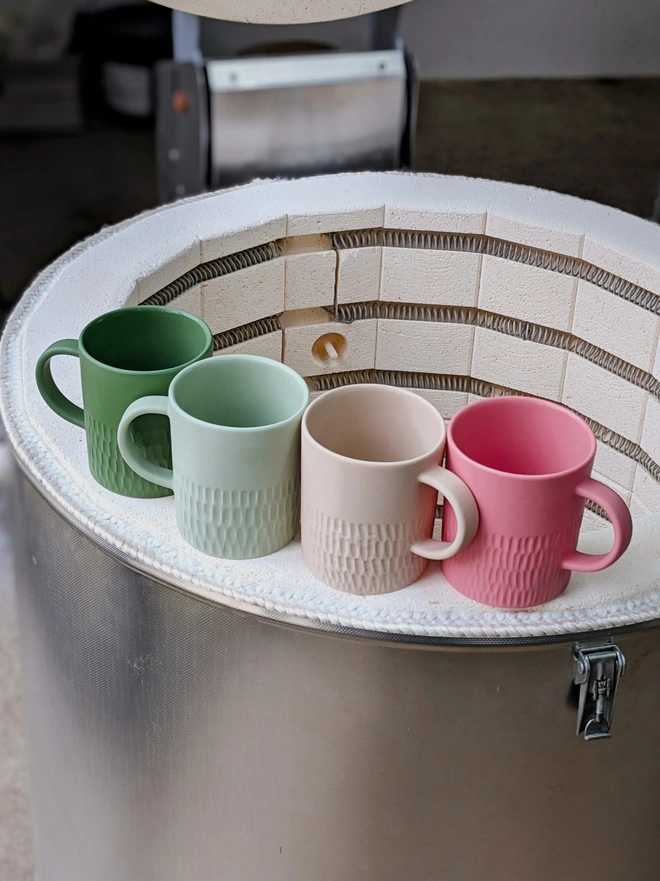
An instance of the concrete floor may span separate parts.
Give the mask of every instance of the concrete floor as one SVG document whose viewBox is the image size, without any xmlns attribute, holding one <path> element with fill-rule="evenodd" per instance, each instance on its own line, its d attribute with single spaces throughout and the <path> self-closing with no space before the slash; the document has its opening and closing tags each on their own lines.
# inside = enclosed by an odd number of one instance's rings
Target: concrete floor
<svg viewBox="0 0 660 881">
<path fill-rule="evenodd" d="M 419 170 L 486 177 L 541 186 L 606 203 L 648 218 L 651 213 L 660 167 L 660 81 L 631 81 L 621 82 L 562 82 L 424 83 L 421 91 L 417 164 Z M 0 142 L 0 313 L 10 307 L 36 272 L 63 250 L 102 227 L 154 205 L 153 138 L 144 130 L 121 130 L 104 122 L 94 122 L 82 135 L 35 139 L 15 138 Z M 33 875 L 24 734 L 21 718 L 18 648 L 7 524 L 8 451 L 0 442 L 0 881 L 28 881 Z"/>
</svg>

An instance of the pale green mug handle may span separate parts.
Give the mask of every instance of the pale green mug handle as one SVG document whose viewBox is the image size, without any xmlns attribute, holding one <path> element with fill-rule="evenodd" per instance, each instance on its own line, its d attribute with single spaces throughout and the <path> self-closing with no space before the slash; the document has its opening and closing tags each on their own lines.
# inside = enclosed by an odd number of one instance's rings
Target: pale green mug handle
<svg viewBox="0 0 660 881">
<path fill-rule="evenodd" d="M 130 404 L 122 416 L 117 433 L 118 446 L 124 459 L 131 469 L 145 479 L 165 488 L 173 489 L 173 471 L 148 461 L 137 448 L 131 436 L 130 429 L 132 423 L 138 416 L 154 414 L 168 416 L 168 396 L 146 396 Z"/>
</svg>

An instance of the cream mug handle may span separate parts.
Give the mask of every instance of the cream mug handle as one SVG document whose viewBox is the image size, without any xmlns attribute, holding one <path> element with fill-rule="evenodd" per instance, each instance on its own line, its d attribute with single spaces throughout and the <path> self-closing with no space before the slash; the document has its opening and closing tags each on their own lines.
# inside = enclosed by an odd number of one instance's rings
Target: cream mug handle
<svg viewBox="0 0 660 881">
<path fill-rule="evenodd" d="M 464 482 L 453 473 L 440 466 L 434 467 L 418 475 L 418 481 L 435 489 L 450 503 L 456 519 L 457 529 L 455 538 L 450 542 L 439 541 L 431 538 L 414 543 L 411 548 L 412 552 L 430 560 L 443 560 L 453 556 L 466 547 L 474 538 L 478 529 L 479 521 L 478 509 L 472 493 Z"/>
</svg>

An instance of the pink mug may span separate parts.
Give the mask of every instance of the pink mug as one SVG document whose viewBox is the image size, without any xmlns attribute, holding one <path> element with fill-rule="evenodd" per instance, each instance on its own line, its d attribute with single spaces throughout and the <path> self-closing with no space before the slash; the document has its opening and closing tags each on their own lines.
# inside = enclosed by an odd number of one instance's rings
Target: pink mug
<svg viewBox="0 0 660 881">
<path fill-rule="evenodd" d="M 473 542 L 456 556 L 442 562 L 442 570 L 449 583 L 461 593 L 481 603 L 502 608 L 526 608 L 545 603 L 559 596 L 568 584 L 572 571 L 595 572 L 612 565 L 626 551 L 632 536 L 632 520 L 626 504 L 611 488 L 590 477 L 596 450 L 596 438 L 583 420 L 561 405 L 528 397 L 500 397 L 477 402 L 460 411 L 449 423 L 447 447 L 447 468 L 469 485 L 479 510 L 479 529 Z M 591 556 L 576 550 L 586 498 L 592 500 L 606 512 L 614 528 L 614 545 L 608 553 Z M 456 519 L 450 504 L 444 504 L 443 539 L 450 542 L 456 530 Z"/>
</svg>

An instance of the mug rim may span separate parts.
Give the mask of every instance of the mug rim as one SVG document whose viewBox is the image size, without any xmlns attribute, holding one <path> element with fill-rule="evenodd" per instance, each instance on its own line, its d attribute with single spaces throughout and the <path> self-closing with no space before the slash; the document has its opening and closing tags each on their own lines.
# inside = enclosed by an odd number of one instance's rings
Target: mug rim
<svg viewBox="0 0 660 881">
<path fill-rule="evenodd" d="M 78 343 L 81 353 L 90 361 L 102 368 L 116 374 L 124 376 L 147 375 L 156 377 L 175 371 L 179 371 L 193 365 L 199 361 L 209 349 L 213 350 L 213 335 L 209 327 L 202 318 L 186 311 L 167 306 L 155 305 L 137 305 L 123 307 L 100 314 L 90 321 L 83 329 L 79 336 Z M 146 311 L 170 314 L 190 320 L 202 329 L 206 340 L 205 345 L 194 358 L 189 359 L 181 364 L 155 370 L 133 370 L 125 368 L 116 367 L 100 360 L 90 353 L 85 344 L 84 340 L 87 333 L 98 323 L 110 316 L 132 312 L 148 312 Z"/>
<path fill-rule="evenodd" d="M 447 438 L 447 430 L 442 416 L 431 403 L 411 390 L 378 383 L 357 383 L 350 384 L 326 391 L 309 405 L 303 417 L 302 425 L 304 438 L 308 439 L 312 445 L 323 453 L 339 461 L 346 463 L 354 463 L 369 468 L 393 468 L 423 463 L 429 456 L 439 450 L 444 450 Z M 358 389 L 378 390 L 390 394 L 412 398 L 422 406 L 431 411 L 437 419 L 441 432 L 441 436 L 438 442 L 424 453 L 414 457 L 389 461 L 381 461 L 369 459 L 359 459 L 338 453 L 316 440 L 310 431 L 308 425 L 309 415 L 315 407 L 331 396 Z"/>
<path fill-rule="evenodd" d="M 593 462 L 597 449 L 596 437 L 585 420 L 564 405 L 553 401 L 528 395 L 501 395 L 496 397 L 486 398 L 467 405 L 452 417 L 447 430 L 447 437 L 452 453 L 460 456 L 466 463 L 484 473 L 507 479 L 538 482 L 567 477 L 578 473 Z M 501 470 L 483 464 L 470 456 L 457 444 L 454 436 L 456 425 L 462 418 L 466 418 L 464 414 L 475 409 L 491 408 L 495 406 L 511 406 L 510 402 L 521 402 L 552 409 L 573 421 L 588 438 L 590 450 L 578 463 L 566 469 L 538 474 L 526 474 Z"/>
<path fill-rule="evenodd" d="M 284 427 L 299 420 L 309 404 L 309 388 L 303 377 L 287 365 L 264 356 L 236 353 L 209 358 L 203 361 L 197 361 L 190 364 L 178 373 L 170 385 L 167 397 L 170 406 L 180 415 L 194 423 L 208 428 L 224 432 L 239 433 L 261 433 Z M 253 426 L 233 426 L 209 422 L 192 415 L 180 405 L 175 396 L 178 385 L 186 375 L 197 369 L 216 370 L 221 368 L 212 365 L 233 362 L 256 362 L 272 369 L 293 377 L 303 393 L 303 401 L 296 411 L 285 419 L 263 425 Z"/>
</svg>

